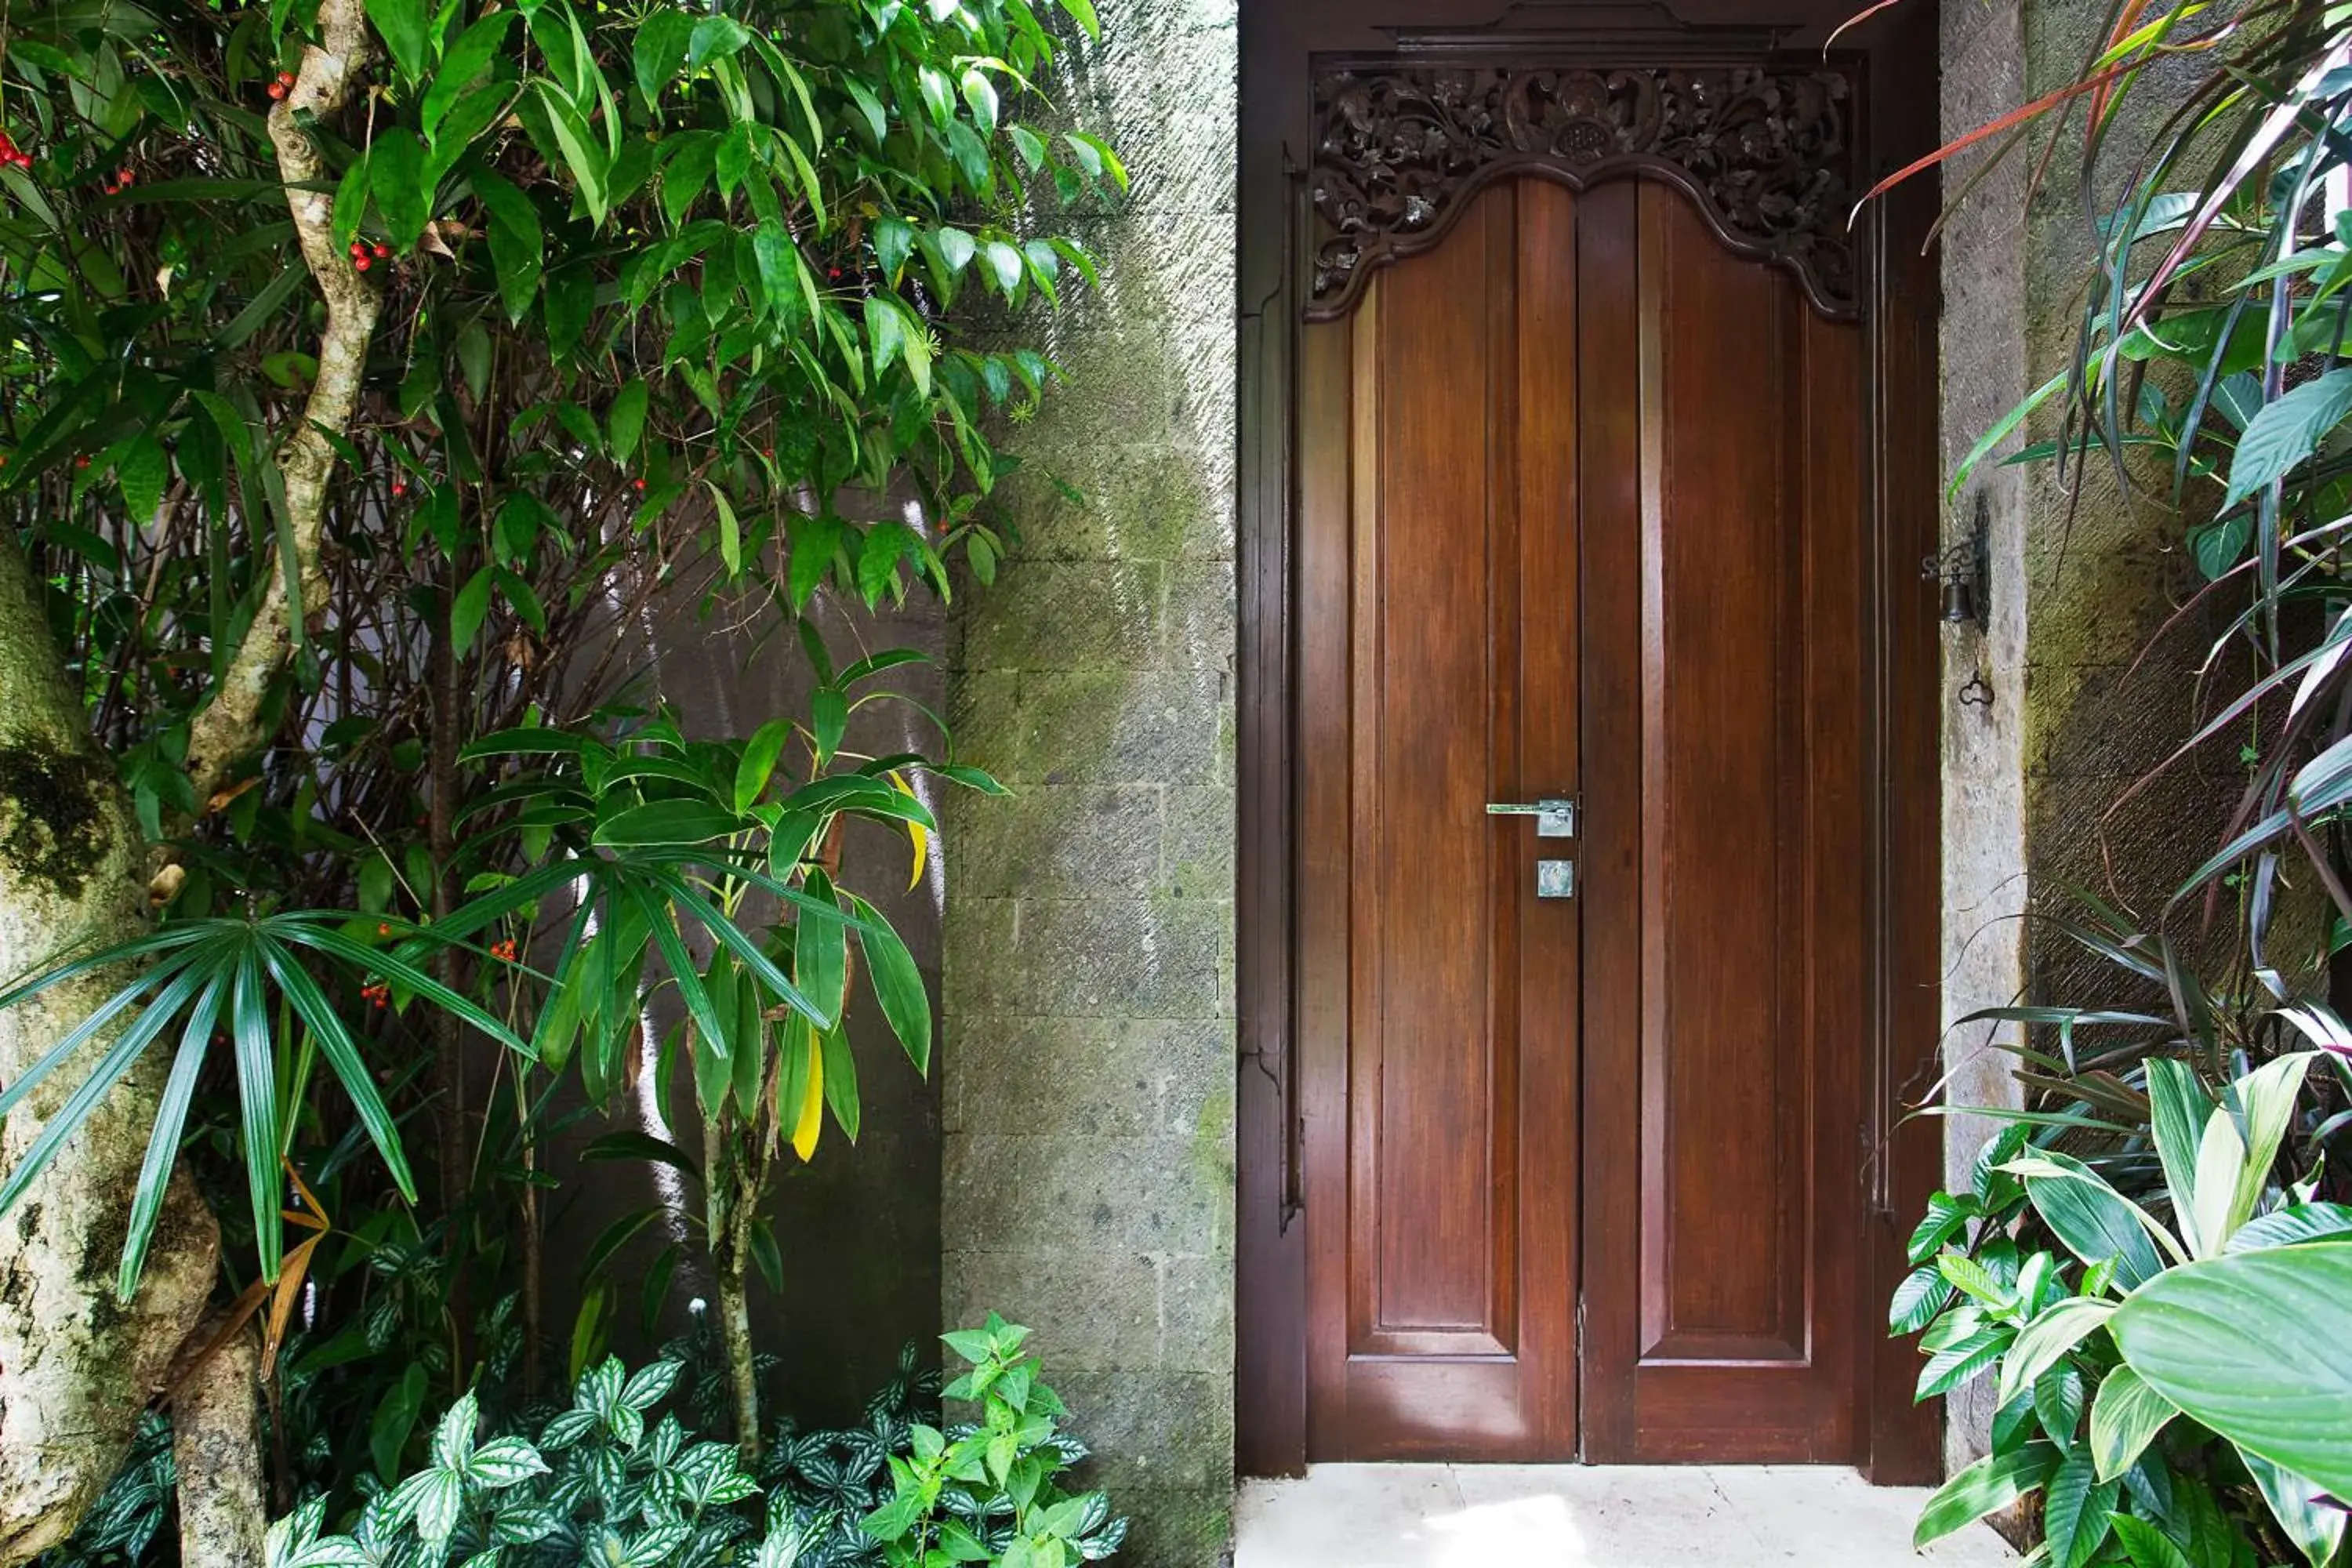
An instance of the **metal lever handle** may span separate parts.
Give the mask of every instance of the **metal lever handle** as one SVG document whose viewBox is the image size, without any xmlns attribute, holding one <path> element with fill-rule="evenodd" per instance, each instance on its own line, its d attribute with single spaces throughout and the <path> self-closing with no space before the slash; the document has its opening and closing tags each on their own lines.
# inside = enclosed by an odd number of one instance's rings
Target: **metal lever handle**
<svg viewBox="0 0 2352 1568">
<path fill-rule="evenodd" d="M 1575 834 L 1576 801 L 1565 798 L 1547 798 L 1532 803 L 1488 802 L 1484 808 L 1488 816 L 1530 816 L 1537 818 L 1537 835 L 1540 837 L 1573 837 Z"/>
</svg>

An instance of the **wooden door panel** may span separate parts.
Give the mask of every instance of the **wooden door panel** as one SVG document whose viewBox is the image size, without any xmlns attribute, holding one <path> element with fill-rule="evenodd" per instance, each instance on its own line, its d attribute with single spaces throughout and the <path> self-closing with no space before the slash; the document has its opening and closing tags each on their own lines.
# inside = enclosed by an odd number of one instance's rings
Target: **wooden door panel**
<svg viewBox="0 0 2352 1568">
<path fill-rule="evenodd" d="M 1486 801 L 1572 792 L 1576 738 L 1572 464 L 1528 475 L 1519 449 L 1573 430 L 1574 377 L 1566 359 L 1528 346 L 1572 341 L 1573 200 L 1564 190 L 1533 184 L 1488 192 L 1446 245 L 1379 279 L 1349 319 L 1308 331 L 1302 344 L 1301 674 L 1314 694 L 1303 717 L 1299 950 L 1315 974 L 1301 989 L 1307 1203 L 1319 1215 L 1309 1239 L 1309 1446 L 1318 1458 L 1567 1457 L 1573 1442 L 1574 907 L 1532 897 L 1535 839 L 1525 823 L 1486 816 Z"/>
<path fill-rule="evenodd" d="M 1588 626 L 1588 668 L 1599 671 L 1598 638 L 1638 636 L 1638 681 L 1614 671 L 1587 690 L 1591 849 L 1622 874 L 1588 876 L 1586 921 L 1609 934 L 1610 957 L 1591 950 L 1588 1295 L 1586 1452 L 1595 1459 L 1852 1458 L 1862 1163 L 1864 793 L 1862 788 L 1861 332 L 1820 319 L 1785 278 L 1729 255 L 1679 192 L 1647 184 L 1589 203 L 1583 320 L 1602 324 L 1579 353 L 1588 407 L 1606 384 L 1632 396 L 1635 416 L 1587 433 L 1587 472 L 1632 470 L 1639 479 L 1587 500 L 1592 593 L 1638 597 L 1640 626 Z"/>
<path fill-rule="evenodd" d="M 1486 190 L 1441 244 L 1377 272 L 1349 316 L 1303 331 L 1299 373 L 1297 1019 L 1308 1306 L 1307 1446 L 1313 1458 L 1836 1459 L 1854 1449 L 1864 1044 L 1863 334 L 1821 317 L 1789 275 L 1727 251 L 1686 194 L 1661 182 L 1616 181 L 1584 194 L 1526 178 Z M 1580 797 L 1578 838 L 1538 839 L 1527 819 L 1487 817 L 1486 801 Z M 1578 861 L 1578 898 L 1534 897 L 1538 857 Z"/>
</svg>

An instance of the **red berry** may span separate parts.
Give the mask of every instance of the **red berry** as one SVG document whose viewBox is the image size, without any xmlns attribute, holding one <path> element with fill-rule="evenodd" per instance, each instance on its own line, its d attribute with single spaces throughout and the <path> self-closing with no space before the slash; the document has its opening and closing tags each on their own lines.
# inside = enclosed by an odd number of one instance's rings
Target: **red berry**
<svg viewBox="0 0 2352 1568">
<path fill-rule="evenodd" d="M 290 88 L 295 82 L 297 79 L 294 72 L 288 70 L 281 70 L 277 75 L 275 79 L 279 83 Z"/>
<path fill-rule="evenodd" d="M 87 455 L 77 455 L 74 460 L 76 469 L 87 469 L 90 465 L 90 458 Z"/>
<path fill-rule="evenodd" d="M 395 479 L 390 487 L 391 494 L 396 498 L 404 496 L 406 492 L 407 487 L 404 481 Z"/>
<path fill-rule="evenodd" d="M 370 258 L 363 254 L 355 258 L 354 265 L 356 269 L 362 273 L 370 269 L 372 261 Z"/>
<path fill-rule="evenodd" d="M 118 171 L 117 177 L 118 186 L 127 188 L 133 184 L 133 171 L 127 167 Z"/>
<path fill-rule="evenodd" d="M 638 477 L 630 480 L 634 489 L 641 493 L 646 489 L 646 482 L 644 478 Z"/>
<path fill-rule="evenodd" d="M 387 258 L 391 255 L 388 246 L 379 243 L 372 247 L 373 254 L 378 259 Z"/>
<path fill-rule="evenodd" d="M 284 82 L 272 82 L 267 89 L 268 97 L 275 100 L 282 100 L 287 95 L 288 89 Z"/>
</svg>

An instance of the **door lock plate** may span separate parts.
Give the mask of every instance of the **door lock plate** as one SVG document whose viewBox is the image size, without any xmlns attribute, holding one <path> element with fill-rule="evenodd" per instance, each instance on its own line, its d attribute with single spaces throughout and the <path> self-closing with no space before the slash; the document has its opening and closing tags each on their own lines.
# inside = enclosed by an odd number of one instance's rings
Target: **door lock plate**
<svg viewBox="0 0 2352 1568">
<path fill-rule="evenodd" d="M 1575 893 L 1575 864 L 1574 860 L 1548 858 L 1537 861 L 1537 897 L 1548 900 L 1573 898 Z"/>
</svg>

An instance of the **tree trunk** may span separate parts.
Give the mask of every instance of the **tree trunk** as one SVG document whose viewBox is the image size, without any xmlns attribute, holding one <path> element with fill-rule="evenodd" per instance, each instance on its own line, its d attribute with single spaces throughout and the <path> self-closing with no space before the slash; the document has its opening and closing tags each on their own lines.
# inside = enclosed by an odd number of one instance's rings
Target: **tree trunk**
<svg viewBox="0 0 2352 1568">
<path fill-rule="evenodd" d="M 68 1536 L 122 1461 L 141 1411 L 156 1392 L 173 1352 L 200 1316 L 215 1281 L 217 1229 L 184 1173 L 173 1179 L 136 1298 L 121 1304 L 114 1289 L 128 1212 L 170 1054 L 158 1047 L 134 1068 L 0 1225 L 0 1568 L 15 1568 Z M 16 540 L 0 535 L 0 985 L 16 981 L 69 953 L 125 940 L 145 928 L 142 841 L 112 767 L 92 745 Z M 120 972 L 91 973 L 0 1014 L 0 1081 L 13 1080 L 123 982 Z M 80 1080 L 71 1065 L 50 1077 L 0 1128 L 0 1169 L 10 1169 Z M 85 1067 L 104 1048 L 103 1038 L 80 1053 Z"/>
<path fill-rule="evenodd" d="M 173 1403 L 174 1457 L 177 1472 L 181 1568 L 249 1568 L 265 1562 L 266 1511 L 257 1412 L 262 1359 L 257 1337 L 250 1326 L 236 1334 L 190 1375 Z"/>
</svg>

